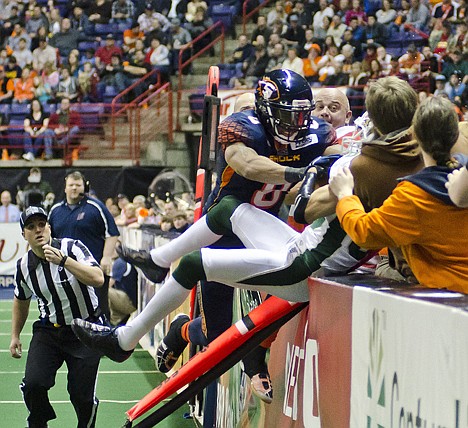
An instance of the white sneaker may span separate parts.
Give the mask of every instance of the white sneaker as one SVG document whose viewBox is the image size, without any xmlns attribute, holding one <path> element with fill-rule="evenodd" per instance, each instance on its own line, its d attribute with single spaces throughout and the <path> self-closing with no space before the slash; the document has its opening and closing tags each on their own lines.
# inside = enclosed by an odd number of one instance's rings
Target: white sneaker
<svg viewBox="0 0 468 428">
<path fill-rule="evenodd" d="M 28 161 L 33 161 L 35 160 L 35 156 L 31 153 L 33 152 L 29 152 L 27 153 L 26 153 L 22 155 L 23 159 L 27 160 Z"/>
</svg>

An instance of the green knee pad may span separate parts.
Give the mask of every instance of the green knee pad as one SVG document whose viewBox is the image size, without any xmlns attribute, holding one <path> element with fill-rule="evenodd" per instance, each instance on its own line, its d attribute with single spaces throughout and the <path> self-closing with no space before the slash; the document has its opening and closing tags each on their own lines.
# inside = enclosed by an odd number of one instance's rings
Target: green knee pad
<svg viewBox="0 0 468 428">
<path fill-rule="evenodd" d="M 203 267 L 201 255 L 201 250 L 197 250 L 182 257 L 178 266 L 175 270 L 172 275 L 175 280 L 185 288 L 190 290 L 196 285 L 198 281 L 202 280 L 206 280 L 206 276 Z"/>
<path fill-rule="evenodd" d="M 233 213 L 241 203 L 239 200 L 232 196 L 227 196 L 222 198 L 220 202 L 214 206 L 208 211 L 206 219 L 207 224 L 211 231 L 218 235 L 224 235 L 228 234 L 232 232 L 232 227 L 230 219 Z"/>
</svg>

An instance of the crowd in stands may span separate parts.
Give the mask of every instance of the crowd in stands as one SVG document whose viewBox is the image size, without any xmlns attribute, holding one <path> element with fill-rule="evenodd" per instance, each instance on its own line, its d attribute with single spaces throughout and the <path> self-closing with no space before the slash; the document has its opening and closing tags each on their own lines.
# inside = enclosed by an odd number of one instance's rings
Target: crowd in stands
<svg viewBox="0 0 468 428">
<path fill-rule="evenodd" d="M 279 68 L 292 69 L 305 77 L 312 86 L 352 86 L 348 93 L 355 117 L 360 114 L 368 84 L 382 77 L 393 75 L 408 81 L 418 92 L 437 93 L 450 99 L 462 113 L 468 104 L 467 73 L 468 32 L 465 1 L 458 3 L 452 0 L 435 1 L 419 0 L 373 1 L 347 0 L 333 1 L 321 0 L 317 2 L 299 0 L 294 2 L 277 1 L 269 12 L 258 17 L 257 24 L 252 34 L 241 34 L 238 38 L 238 45 L 226 63 L 219 65 L 227 78 L 225 82 L 229 87 L 253 89 L 259 76 L 266 72 Z"/>
</svg>

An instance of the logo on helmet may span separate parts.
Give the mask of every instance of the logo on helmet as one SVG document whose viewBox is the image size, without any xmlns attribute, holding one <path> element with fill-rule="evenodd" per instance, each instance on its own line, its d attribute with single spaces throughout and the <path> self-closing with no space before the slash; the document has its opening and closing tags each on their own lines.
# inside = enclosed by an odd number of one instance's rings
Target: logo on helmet
<svg viewBox="0 0 468 428">
<path fill-rule="evenodd" d="M 270 80 L 263 80 L 259 81 L 258 86 L 259 95 L 263 97 L 266 100 L 272 101 L 274 100 L 278 100 L 280 96 L 278 87 L 277 87 L 276 83 Z"/>
</svg>

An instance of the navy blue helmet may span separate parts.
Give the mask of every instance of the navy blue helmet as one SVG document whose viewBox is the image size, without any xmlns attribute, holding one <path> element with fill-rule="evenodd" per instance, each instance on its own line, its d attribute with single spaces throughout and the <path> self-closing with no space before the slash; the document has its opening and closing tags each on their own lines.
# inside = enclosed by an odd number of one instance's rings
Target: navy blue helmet
<svg viewBox="0 0 468 428">
<path fill-rule="evenodd" d="M 315 105 L 311 88 L 305 78 L 293 71 L 285 69 L 280 69 L 266 73 L 259 81 L 256 90 L 256 108 L 257 114 L 265 129 L 279 144 L 289 144 L 293 141 L 300 143 L 307 134 L 311 119 L 311 113 Z"/>
</svg>

